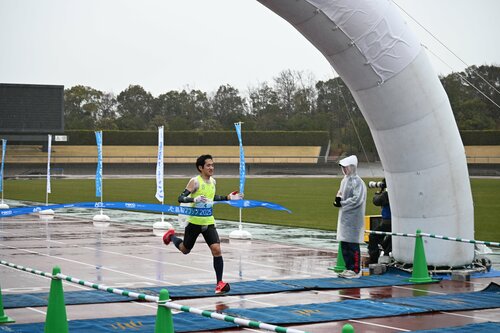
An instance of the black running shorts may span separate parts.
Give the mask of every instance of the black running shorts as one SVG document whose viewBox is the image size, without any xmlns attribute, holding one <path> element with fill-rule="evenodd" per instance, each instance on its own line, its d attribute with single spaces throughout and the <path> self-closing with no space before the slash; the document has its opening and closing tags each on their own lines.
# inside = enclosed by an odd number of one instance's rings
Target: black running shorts
<svg viewBox="0 0 500 333">
<path fill-rule="evenodd" d="M 216 243 L 220 243 L 219 235 L 214 225 L 198 225 L 190 223 L 186 226 L 183 243 L 186 248 L 190 251 L 194 246 L 196 240 L 201 233 L 204 237 L 205 241 L 209 246 Z"/>
</svg>

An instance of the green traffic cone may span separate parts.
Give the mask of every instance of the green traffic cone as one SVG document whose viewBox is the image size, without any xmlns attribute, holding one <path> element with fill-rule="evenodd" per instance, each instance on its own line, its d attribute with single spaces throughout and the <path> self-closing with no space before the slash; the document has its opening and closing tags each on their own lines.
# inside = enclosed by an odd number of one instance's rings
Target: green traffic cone
<svg viewBox="0 0 500 333">
<path fill-rule="evenodd" d="M 344 333 L 354 333 L 354 329 L 352 325 L 350 324 L 345 324 L 343 327 L 341 332 Z"/>
<path fill-rule="evenodd" d="M 15 320 L 7 316 L 4 311 L 2 298 L 1 287 L 0 288 L 0 324 L 13 323 L 15 322 Z"/>
<path fill-rule="evenodd" d="M 68 324 L 65 306 L 63 288 L 61 279 L 54 277 L 61 272 L 60 268 L 58 266 L 54 266 L 52 273 L 53 277 L 51 283 L 48 301 L 48 305 L 44 330 L 45 333 L 68 333 Z"/>
<path fill-rule="evenodd" d="M 336 264 L 334 267 L 330 267 L 327 269 L 331 270 L 335 271 L 333 272 L 340 273 L 347 269 L 346 268 L 345 263 L 342 252 L 341 242 L 339 242 L 337 260 Z"/>
<path fill-rule="evenodd" d="M 414 252 L 413 266 L 412 277 L 408 280 L 413 283 L 427 283 L 436 281 L 431 278 L 428 271 L 425 253 L 423 242 L 421 234 L 421 230 L 417 230 L 416 233 L 415 247 Z"/>
<path fill-rule="evenodd" d="M 170 300 L 169 293 L 166 289 L 162 289 L 160 292 L 156 318 L 155 329 L 154 333 L 174 333 L 174 329 L 173 320 L 170 308 L 163 306 L 166 302 Z"/>
</svg>

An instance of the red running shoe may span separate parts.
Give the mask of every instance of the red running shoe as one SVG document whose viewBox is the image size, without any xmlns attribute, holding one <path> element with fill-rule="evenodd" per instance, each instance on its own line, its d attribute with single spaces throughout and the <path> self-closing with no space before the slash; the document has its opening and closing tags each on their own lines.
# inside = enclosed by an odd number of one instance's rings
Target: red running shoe
<svg viewBox="0 0 500 333">
<path fill-rule="evenodd" d="M 229 283 L 226 283 L 222 281 L 219 281 L 215 289 L 215 294 L 222 294 L 226 293 L 230 291 L 230 287 Z"/>
<path fill-rule="evenodd" d="M 171 241 L 172 236 L 175 234 L 175 230 L 173 229 L 169 229 L 163 236 L 163 241 L 165 245 L 169 245 Z"/>
</svg>

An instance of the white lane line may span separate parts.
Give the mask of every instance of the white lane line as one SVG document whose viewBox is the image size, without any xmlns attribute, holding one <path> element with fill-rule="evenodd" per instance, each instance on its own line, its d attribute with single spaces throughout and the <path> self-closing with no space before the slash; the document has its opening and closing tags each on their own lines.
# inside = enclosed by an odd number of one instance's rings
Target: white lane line
<svg viewBox="0 0 500 333">
<path fill-rule="evenodd" d="M 40 238 L 35 238 L 50 242 L 54 242 L 59 244 L 64 245 L 70 246 L 78 248 L 83 248 L 89 250 L 98 251 L 115 255 L 133 258 L 151 262 L 158 263 L 170 266 L 175 266 L 193 270 L 209 273 L 213 270 L 207 270 L 191 266 L 183 265 L 175 263 L 167 263 L 160 261 L 142 257 L 131 255 L 121 253 L 112 251 L 99 249 L 94 247 L 82 246 L 67 243 L 59 241 L 48 240 Z M 325 277 L 332 277 L 332 274 L 327 274 L 307 272 L 297 270 L 289 269 L 285 269 L 290 272 L 303 274 L 308 275 L 320 276 Z M 276 269 L 284 269 L 281 267 L 277 266 L 260 264 L 256 262 L 249 261 L 245 261 L 245 265 L 249 265 L 249 264 L 261 267 Z M 189 255 L 201 257 L 206 258 L 210 258 L 213 256 L 209 255 L 201 254 L 192 252 Z M 165 246 L 161 247 L 152 245 L 141 245 L 141 246 L 155 249 L 166 250 Z M 235 262 L 240 259 L 232 259 L 225 256 L 224 260 L 228 262 Z M 230 272 L 225 272 L 226 276 L 238 277 L 238 275 Z"/>
<path fill-rule="evenodd" d="M 267 265 L 251 261 L 245 261 L 245 265 L 253 265 L 255 266 L 268 268 L 284 270 L 295 273 L 305 274 L 310 276 L 311 275 L 326 277 L 332 277 L 332 274 L 327 274 L 310 272 L 310 271 L 306 272 L 282 267 L 273 265 Z M 192 255 L 206 258 L 211 257 L 211 255 L 196 253 L 191 253 L 188 255 Z M 224 261 L 233 262 L 237 262 L 240 260 L 238 259 L 233 259 L 223 255 L 224 257 Z M 165 249 L 164 247 L 160 247 L 152 245 L 143 245 L 141 246 L 157 249 Z"/>
<path fill-rule="evenodd" d="M 47 313 L 41 310 L 30 307 L 27 307 L 25 308 L 33 311 L 44 315 L 45 316 L 46 314 Z"/>
<path fill-rule="evenodd" d="M 94 251 L 98 251 L 115 255 L 137 259 L 151 262 L 158 263 L 169 266 L 175 266 L 193 270 L 200 271 L 207 273 L 213 272 L 211 270 L 207 270 L 190 266 L 178 264 L 176 263 L 164 262 L 147 258 L 131 255 L 129 255 L 117 252 L 99 249 L 97 248 L 85 246 L 81 246 L 60 241 L 49 240 L 42 238 L 34 237 L 30 239 L 37 239 L 53 243 L 58 243 L 56 244 L 64 245 L 76 248 L 81 248 Z M 236 277 L 238 276 L 235 274 L 227 273 L 226 275 L 230 275 Z M 170 285 L 175 285 L 177 284 L 170 283 Z"/>
<path fill-rule="evenodd" d="M 62 242 L 60 241 L 50 240 L 46 240 L 46 241 L 58 244 L 66 245 L 67 243 Z"/>
<path fill-rule="evenodd" d="M 487 286 L 491 283 L 489 281 L 487 282 L 480 282 L 476 280 L 474 281 L 466 281 L 466 283 L 474 285 Z"/>
<path fill-rule="evenodd" d="M 384 325 L 368 322 L 357 320 L 349 320 L 347 321 L 352 322 L 366 325 L 373 326 L 395 330 L 405 332 L 410 332 L 411 330 L 404 329 L 391 326 Z"/>
<path fill-rule="evenodd" d="M 157 309 L 158 307 L 157 305 L 153 305 L 149 302 L 142 302 L 132 301 L 129 303 L 134 303 L 134 304 L 146 307 L 151 308 Z"/>
<path fill-rule="evenodd" d="M 164 265 L 171 266 L 176 266 L 204 272 L 213 272 L 213 270 L 207 270 L 190 266 L 182 265 L 174 263 L 165 262 L 148 258 L 131 255 L 121 253 L 107 250 L 104 250 L 96 248 L 85 246 L 81 246 L 69 244 L 65 244 L 73 247 L 86 249 L 89 250 L 98 251 L 119 256 L 127 257 L 156 263 L 160 263 Z"/>
<path fill-rule="evenodd" d="M 480 317 L 476 315 L 467 315 L 454 313 L 439 311 L 439 313 L 448 315 L 462 317 L 475 319 L 479 319 L 487 321 L 489 321 L 492 319 L 490 318 L 486 318 Z M 484 310 L 486 310 L 485 308 Z"/>
<path fill-rule="evenodd" d="M 192 266 L 183 265 L 175 263 L 167 263 L 156 260 L 146 258 L 137 256 L 129 255 L 117 252 L 104 250 L 86 246 L 81 246 L 60 241 L 48 240 L 44 238 L 38 237 L 34 237 L 31 239 L 38 239 L 49 242 L 53 242 L 59 244 L 64 245 L 91 250 L 127 257 L 158 263 L 165 264 L 169 266 L 175 266 L 209 273 L 213 270 L 208 270 L 197 268 Z M 245 261 L 245 265 L 254 265 L 260 267 L 285 270 L 294 273 L 304 274 L 308 276 L 332 277 L 332 274 L 315 273 L 308 271 L 306 272 L 298 270 L 291 269 L 273 265 L 267 265 L 251 261 Z M 164 246 L 158 246 L 145 244 L 140 246 L 151 248 L 163 250 L 168 249 Z M 201 254 L 192 252 L 188 255 L 201 257 L 206 258 L 210 258 L 213 257 L 209 254 Z M 225 256 L 224 260 L 228 262 L 236 262 L 240 259 L 232 259 Z M 238 277 L 238 275 L 230 272 L 225 272 L 226 276 Z"/>
<path fill-rule="evenodd" d="M 279 306 L 277 304 L 260 301 L 258 299 L 269 297 L 276 297 L 277 295 L 278 294 L 282 294 L 287 292 L 283 292 L 283 293 L 266 294 L 254 295 L 236 295 L 232 296 L 234 300 L 227 301 L 229 300 L 224 300 L 223 303 L 225 304 L 240 303 L 242 300 L 271 307 Z M 230 296 L 232 295 L 227 295 Z"/>
<path fill-rule="evenodd" d="M 43 253 L 16 247 L 0 244 L 1 246 L 22 251 L 43 256 L 60 260 L 62 260 L 78 264 L 95 268 L 95 264 L 90 264 L 80 261 L 73 260 L 58 256 L 54 256 Z M 101 269 L 121 274 L 131 276 L 142 279 L 158 282 L 164 283 L 168 285 L 178 285 L 164 280 L 154 279 L 139 275 L 126 272 L 105 267 L 104 265 L 99 268 Z"/>
<path fill-rule="evenodd" d="M 316 293 L 326 294 L 339 297 L 340 298 L 347 298 L 356 300 L 360 300 L 363 298 L 354 296 L 346 295 L 340 295 L 338 292 L 343 289 L 336 289 L 334 290 L 315 290 Z M 367 294 L 366 292 L 365 294 Z M 360 295 L 361 297 L 361 294 Z"/>
<path fill-rule="evenodd" d="M 87 290 L 89 288 L 79 285 L 75 284 L 65 280 L 62 280 L 62 282 L 66 285 L 78 288 Z M 25 288 L 11 288 L 9 289 L 3 289 L 3 291 L 9 291 L 7 290 L 14 291 L 13 295 L 15 293 L 25 292 L 24 291 L 20 291 L 15 289 L 27 289 Z M 14 271 L 20 272 L 18 271 L 20 270 L 13 267 L 1 265 L 4 267 L 6 267 Z M 36 275 L 32 274 L 32 275 L 46 279 L 50 281 L 50 279 L 51 278 L 40 275 Z M 47 288 L 45 288 L 50 290 L 50 287 Z M 36 288 L 39 289 L 39 287 Z M 40 291 L 43 292 L 43 291 L 44 290 Z"/>
<path fill-rule="evenodd" d="M 395 288 L 407 290 L 416 291 L 424 293 L 436 294 L 441 295 L 447 295 L 447 293 L 431 291 L 423 289 L 414 288 L 410 287 L 398 286 L 392 286 L 390 287 Z"/>
</svg>

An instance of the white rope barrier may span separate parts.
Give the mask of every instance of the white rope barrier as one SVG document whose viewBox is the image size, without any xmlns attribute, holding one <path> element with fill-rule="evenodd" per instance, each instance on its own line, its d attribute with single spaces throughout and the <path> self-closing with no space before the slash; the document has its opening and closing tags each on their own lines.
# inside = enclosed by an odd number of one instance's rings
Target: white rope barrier
<svg viewBox="0 0 500 333">
<path fill-rule="evenodd" d="M 231 322 L 238 325 L 253 328 L 257 328 L 282 333 L 307 333 L 309 332 L 277 326 L 258 321 L 254 321 L 235 317 L 187 306 L 181 305 L 174 302 L 168 301 L 164 303 L 159 301 L 159 297 L 110 287 L 94 283 L 79 279 L 59 273 L 55 275 L 49 273 L 1 260 L 0 259 L 0 264 L 30 273 L 50 278 L 56 278 L 95 289 L 150 302 L 154 302 L 161 306 L 165 306 L 171 309 L 200 315 L 223 321 Z"/>
<path fill-rule="evenodd" d="M 485 245 L 498 247 L 500 246 L 500 242 L 493 242 L 467 239 L 451 237 L 447 236 L 439 235 L 424 233 L 419 233 L 420 236 L 445 240 L 448 240 L 460 242 L 476 244 L 481 244 Z M 365 233 L 384 235 L 391 235 L 395 236 L 412 237 L 414 238 L 418 236 L 415 234 L 400 233 L 388 232 L 369 230 L 365 230 Z"/>
</svg>

